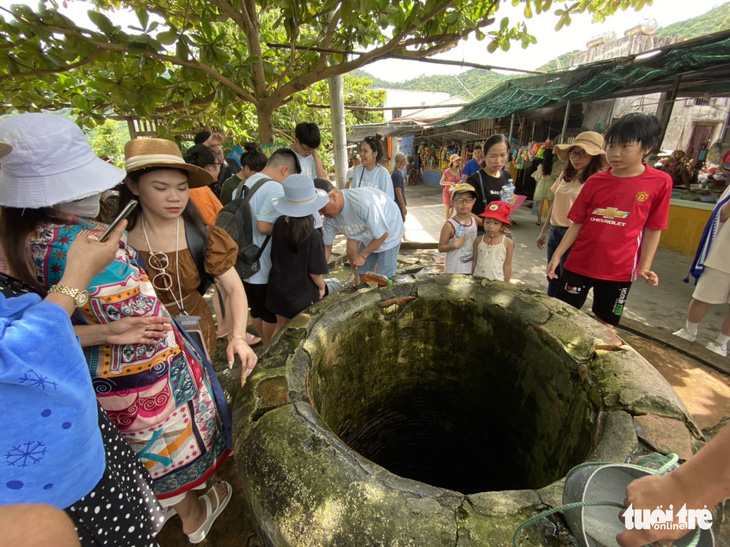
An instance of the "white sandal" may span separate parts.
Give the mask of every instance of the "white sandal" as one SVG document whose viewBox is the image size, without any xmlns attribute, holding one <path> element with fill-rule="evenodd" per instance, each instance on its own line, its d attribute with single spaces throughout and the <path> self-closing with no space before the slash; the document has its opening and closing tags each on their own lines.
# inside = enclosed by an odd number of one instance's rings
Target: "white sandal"
<svg viewBox="0 0 730 547">
<path fill-rule="evenodd" d="M 202 542 L 211 528 L 216 519 L 226 507 L 230 500 L 232 495 L 232 487 L 228 482 L 222 481 L 226 486 L 227 494 L 223 500 L 220 499 L 218 492 L 215 486 L 211 487 L 202 498 L 206 507 L 206 518 L 202 525 L 194 532 L 187 534 L 189 541 L 194 544 Z M 209 496 L 211 492 L 216 496 L 217 506 L 213 511 Z"/>
</svg>

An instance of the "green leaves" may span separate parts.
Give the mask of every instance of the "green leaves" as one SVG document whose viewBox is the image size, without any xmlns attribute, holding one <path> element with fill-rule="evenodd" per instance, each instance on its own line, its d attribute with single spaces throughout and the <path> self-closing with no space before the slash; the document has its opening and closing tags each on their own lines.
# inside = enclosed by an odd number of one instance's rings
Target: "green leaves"
<svg viewBox="0 0 730 547">
<path fill-rule="evenodd" d="M 176 43 L 179 38 L 178 32 L 170 31 L 164 31 L 156 34 L 156 39 L 162 44 L 166 45 L 170 45 Z"/>
<path fill-rule="evenodd" d="M 80 95 L 73 95 L 70 99 L 71 104 L 75 107 L 80 110 L 84 110 L 84 111 L 88 110 L 88 103 L 84 96 Z"/>
<path fill-rule="evenodd" d="M 111 21 L 107 16 L 100 12 L 92 10 L 88 10 L 87 14 L 90 20 L 104 33 L 109 36 L 113 36 L 118 29 L 113 25 Z"/>
<path fill-rule="evenodd" d="M 555 9 L 551 0 L 511 0 L 512 5 L 522 8 L 518 17 L 496 17 L 500 4 L 487 4 L 470 0 L 454 0 L 447 5 L 441 0 L 257 0 L 255 13 L 245 14 L 256 21 L 249 29 L 243 11 L 249 3 L 226 0 L 90 0 L 96 8 L 89 11 L 90 28 L 81 27 L 67 16 L 57 0 L 41 0 L 37 10 L 23 4 L 12 5 L 0 18 L 0 94 L 13 99 L 0 104 L 0 115 L 10 108 L 71 108 L 84 123 L 96 124 L 105 112 L 149 118 L 163 115 L 169 125 L 166 131 L 208 123 L 238 133 L 255 134 L 240 124 L 252 124 L 261 105 L 267 111 L 281 107 L 282 116 L 275 110 L 275 123 L 286 129 L 298 119 L 315 117 L 328 125 L 327 111 L 315 115 L 301 104 L 328 101 L 324 70 L 345 72 L 358 66 L 357 56 L 309 50 L 310 46 L 348 51 L 382 49 L 383 54 L 402 51 L 426 56 L 450 46 L 459 36 L 474 36 L 478 41 L 488 38 L 487 51 L 508 51 L 514 41 L 524 48 L 536 42 L 523 22 L 536 16 L 557 15 L 557 28 L 570 24 L 573 14 L 588 11 L 597 21 L 620 9 L 639 8 L 650 0 L 573 0 Z M 140 26 L 133 31 L 119 25 L 118 8 L 132 11 Z M 363 86 L 349 101 L 370 101 L 370 91 Z M 348 123 L 370 119 L 377 114 L 348 113 Z M 268 47 L 269 43 L 290 46 L 282 48 Z M 330 28 L 331 17 L 336 17 L 337 25 Z"/>
</svg>

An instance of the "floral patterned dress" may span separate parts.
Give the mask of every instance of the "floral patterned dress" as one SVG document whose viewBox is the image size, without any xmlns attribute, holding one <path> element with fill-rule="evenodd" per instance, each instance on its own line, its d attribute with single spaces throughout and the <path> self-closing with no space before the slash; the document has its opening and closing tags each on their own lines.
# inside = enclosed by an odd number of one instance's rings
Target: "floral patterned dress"
<svg viewBox="0 0 730 547">
<path fill-rule="evenodd" d="M 102 345 L 83 348 L 98 401 L 141 460 L 152 477 L 155 494 L 161 499 L 176 497 L 204 483 L 231 451 L 230 418 L 225 398 L 215 375 L 174 323 L 172 331 L 156 344 Z M 170 316 L 156 294 L 135 250 L 126 245 L 126 235 L 120 243 L 115 260 L 93 279 L 88 288 L 89 300 L 72 318 L 75 324 L 107 324 L 127 316 Z M 41 227 L 31 238 L 31 251 L 39 280 L 47 289 L 59 281 L 64 271 L 67 251 L 74 238 L 83 230 L 99 226 L 93 221 L 77 218 L 74 225 L 49 225 Z"/>
</svg>

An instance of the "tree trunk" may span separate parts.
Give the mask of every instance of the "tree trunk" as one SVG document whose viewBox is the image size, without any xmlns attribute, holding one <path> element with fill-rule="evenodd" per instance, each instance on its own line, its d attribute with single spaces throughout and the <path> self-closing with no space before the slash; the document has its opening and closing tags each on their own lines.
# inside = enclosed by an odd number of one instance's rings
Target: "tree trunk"
<svg viewBox="0 0 730 547">
<path fill-rule="evenodd" d="M 259 143 L 261 144 L 274 143 L 273 124 L 273 112 L 275 109 L 268 101 L 261 101 L 257 108 L 257 114 L 259 134 Z"/>
</svg>

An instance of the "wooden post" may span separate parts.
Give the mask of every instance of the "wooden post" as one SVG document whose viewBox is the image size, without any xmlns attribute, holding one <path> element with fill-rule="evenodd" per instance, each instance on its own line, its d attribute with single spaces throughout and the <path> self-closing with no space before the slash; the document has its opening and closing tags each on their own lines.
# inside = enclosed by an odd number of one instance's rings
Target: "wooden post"
<svg viewBox="0 0 730 547">
<path fill-rule="evenodd" d="M 514 125 L 514 121 L 515 113 L 511 114 L 509 131 L 508 140 L 511 146 L 511 144 L 513 133 Z"/>
<path fill-rule="evenodd" d="M 346 175 L 348 167 L 348 162 L 346 144 L 346 130 L 343 85 L 343 80 L 341 75 L 329 78 L 330 101 L 335 165 L 335 183 L 338 188 L 344 188 L 346 181 Z"/>
<path fill-rule="evenodd" d="M 649 164 L 652 165 L 654 160 L 661 149 L 668 125 L 670 121 L 674 105 L 678 92 L 681 77 L 677 75 L 672 89 L 661 94 L 657 111 L 659 118 L 661 130 L 660 134 L 657 140 L 656 149 L 651 151 L 649 158 Z"/>
<path fill-rule="evenodd" d="M 564 145 L 565 139 L 569 117 L 571 103 L 569 99 L 566 103 L 565 112 L 562 129 L 559 142 Z"/>
</svg>

